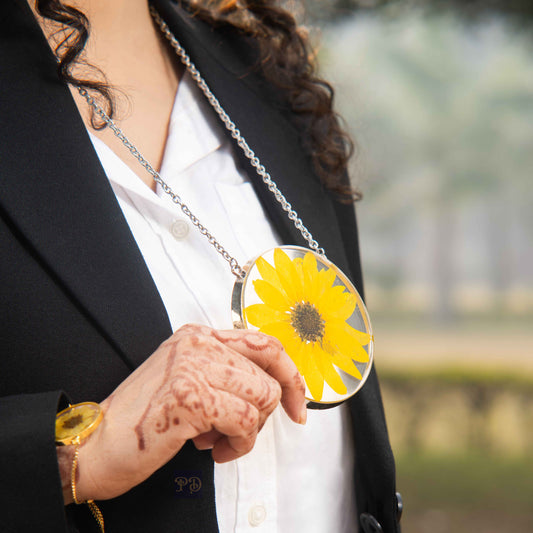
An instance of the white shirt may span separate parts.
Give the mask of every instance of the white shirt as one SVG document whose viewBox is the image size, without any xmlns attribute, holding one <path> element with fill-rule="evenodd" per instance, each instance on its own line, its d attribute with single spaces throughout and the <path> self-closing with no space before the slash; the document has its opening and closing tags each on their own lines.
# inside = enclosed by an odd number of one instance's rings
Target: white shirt
<svg viewBox="0 0 533 533">
<path fill-rule="evenodd" d="M 291 422 L 281 407 L 275 410 L 259 434 L 253 451 L 238 460 L 215 466 L 215 487 L 217 516 L 221 533 L 267 532 L 272 533 L 348 533 L 356 530 L 355 500 L 353 482 L 353 447 L 348 409 L 344 406 L 323 411 L 309 411 L 306 427 Z M 91 134 L 91 139 L 129 226 L 160 294 L 174 331 L 185 323 L 202 323 L 218 329 L 232 329 L 230 300 L 234 278 L 227 263 L 159 187 L 155 193 L 113 152 L 100 140 Z M 241 264 L 280 243 L 267 219 L 250 183 L 236 168 L 229 141 L 217 119 L 211 115 L 208 104 L 189 76 L 185 75 L 180 84 L 172 112 L 166 146 L 160 174 L 204 225 Z M 139 164 L 139 173 L 145 172 Z"/>
</svg>

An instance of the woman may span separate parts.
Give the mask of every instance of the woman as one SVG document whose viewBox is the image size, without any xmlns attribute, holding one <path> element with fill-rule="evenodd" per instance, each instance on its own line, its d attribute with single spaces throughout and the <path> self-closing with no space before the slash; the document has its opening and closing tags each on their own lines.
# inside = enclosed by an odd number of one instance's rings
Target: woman
<svg viewBox="0 0 533 533">
<path fill-rule="evenodd" d="M 357 520 L 365 531 L 398 531 L 393 466 L 375 373 L 348 406 L 306 414 L 302 379 L 278 342 L 258 333 L 234 331 L 224 314 L 234 278 L 218 255 L 182 214 L 172 215 L 165 195 L 107 127 L 103 130 L 75 86 L 86 86 L 109 111 L 110 95 L 117 98 L 116 121 L 147 160 L 169 178 L 206 226 L 246 261 L 256 250 L 282 243 L 305 244 L 290 220 L 257 178 L 241 151 L 234 145 L 152 21 L 146 2 L 75 1 L 90 22 L 91 33 L 82 55 L 76 53 L 76 39 L 83 34 L 81 15 L 54 2 L 40 1 L 33 10 L 21 0 L 7 0 L 0 5 L 2 178 L 0 186 L 2 262 L 2 354 L 0 415 L 4 429 L 0 441 L 2 468 L 2 529 L 8 531 L 92 531 L 98 526 L 85 506 L 71 505 L 74 488 L 78 501 L 98 500 L 107 531 L 202 532 L 244 530 L 257 527 L 270 531 L 357 531 Z M 347 158 L 329 104 L 302 59 L 304 48 L 288 14 L 261 2 L 247 9 L 228 1 L 207 8 L 158 0 L 152 4 L 178 38 L 230 116 L 331 259 L 362 289 L 353 208 L 334 197 L 347 193 L 341 172 Z M 80 445 L 55 446 L 54 418 L 62 406 L 86 400 L 100 402 L 104 419 Z M 334 173 L 341 177 L 321 183 L 316 174 Z M 251 19 L 261 21 L 252 32 L 247 26 Z"/>
</svg>

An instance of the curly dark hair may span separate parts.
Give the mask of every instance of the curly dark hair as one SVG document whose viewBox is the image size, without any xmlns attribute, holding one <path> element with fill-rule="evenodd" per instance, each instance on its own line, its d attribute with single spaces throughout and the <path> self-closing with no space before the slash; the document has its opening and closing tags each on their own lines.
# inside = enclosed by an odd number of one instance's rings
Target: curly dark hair
<svg viewBox="0 0 533 533">
<path fill-rule="evenodd" d="M 316 171 L 324 186 L 342 202 L 347 203 L 360 199 L 360 193 L 351 187 L 346 176 L 347 163 L 354 150 L 353 142 L 341 126 L 341 121 L 333 109 L 334 90 L 329 83 L 317 76 L 313 52 L 306 32 L 298 26 L 293 15 L 285 9 L 279 6 L 277 0 L 179 0 L 182 7 L 196 17 L 212 25 L 238 32 L 256 44 L 259 54 L 257 65 L 265 79 L 275 86 L 292 111 L 296 124 L 300 126 L 301 144 L 311 157 Z M 108 84 L 103 73 L 97 69 L 99 75 L 94 79 L 76 77 L 72 72 L 75 65 L 82 63 L 94 69 L 80 58 L 89 36 L 89 21 L 81 11 L 58 0 L 36 0 L 36 9 L 41 16 L 61 24 L 63 34 L 55 50 L 58 61 L 58 72 L 61 79 L 70 84 L 97 92 L 102 96 L 109 116 L 113 116 L 114 106 L 113 94 L 115 89 Z M 99 123 L 93 114 L 92 126 L 97 129 L 105 128 L 105 123 Z"/>
</svg>

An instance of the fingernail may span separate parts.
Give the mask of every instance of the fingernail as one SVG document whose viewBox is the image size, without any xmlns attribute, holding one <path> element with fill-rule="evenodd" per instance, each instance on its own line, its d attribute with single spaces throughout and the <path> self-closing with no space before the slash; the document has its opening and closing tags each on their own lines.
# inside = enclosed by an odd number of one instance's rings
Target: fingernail
<svg viewBox="0 0 533 533">
<path fill-rule="evenodd" d="M 302 425 L 305 425 L 307 420 L 307 406 L 305 401 L 300 412 L 300 415 L 298 423 Z"/>
</svg>

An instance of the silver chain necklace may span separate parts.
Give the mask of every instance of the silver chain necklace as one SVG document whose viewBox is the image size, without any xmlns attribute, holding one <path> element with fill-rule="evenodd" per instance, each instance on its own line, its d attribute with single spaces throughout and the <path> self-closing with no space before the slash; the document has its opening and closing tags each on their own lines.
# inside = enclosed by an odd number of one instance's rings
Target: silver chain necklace
<svg viewBox="0 0 533 533">
<path fill-rule="evenodd" d="M 361 388 L 369 375 L 373 357 L 373 338 L 370 320 L 363 301 L 350 280 L 332 263 L 326 258 L 324 250 L 313 237 L 217 99 L 186 52 L 156 11 L 150 7 L 152 16 L 193 79 L 263 182 L 306 241 L 309 248 L 283 245 L 265 252 L 242 267 L 192 212 L 90 94 L 83 88 L 77 88 L 80 94 L 154 180 L 190 220 L 199 231 L 228 263 L 235 278 L 231 303 L 234 327 L 258 329 L 279 339 L 305 379 L 307 386 L 306 396 L 312 406 L 333 406 L 351 396 Z M 281 321 L 282 330 L 272 331 L 272 320 Z M 292 332 L 288 341 L 285 336 L 288 327 Z M 271 310 L 278 305 L 282 306 L 281 311 Z M 338 328 L 334 335 L 329 327 Z M 339 323 L 344 330 L 338 332 Z"/>
<path fill-rule="evenodd" d="M 325 257 L 325 251 L 319 245 L 280 190 L 265 167 L 248 144 L 233 121 L 225 111 L 201 75 L 189 56 L 157 12 L 152 6 L 150 10 L 154 19 L 193 79 L 197 84 L 220 119 L 264 183 L 303 237 L 308 243 L 309 248 L 315 251 L 320 256 Z M 136 147 L 89 93 L 85 88 L 78 87 L 79 93 L 110 128 L 114 134 L 160 186 L 163 190 L 190 220 L 193 224 L 223 258 L 229 263 L 232 273 L 241 279 L 245 276 L 245 271 L 238 263 L 191 211 L 181 198 L 163 179 L 157 170 L 147 161 Z"/>
</svg>

